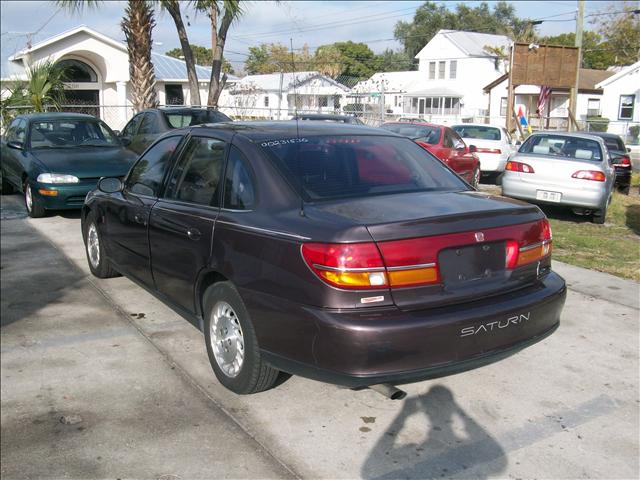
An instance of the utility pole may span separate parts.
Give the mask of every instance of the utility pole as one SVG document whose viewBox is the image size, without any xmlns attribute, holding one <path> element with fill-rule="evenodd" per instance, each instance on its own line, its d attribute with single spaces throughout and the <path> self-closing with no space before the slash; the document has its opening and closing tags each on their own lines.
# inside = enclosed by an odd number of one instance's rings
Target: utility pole
<svg viewBox="0 0 640 480">
<path fill-rule="evenodd" d="M 577 130 L 579 128 L 572 123 L 571 116 L 577 119 L 577 100 L 579 85 L 580 69 L 582 61 L 582 46 L 583 32 L 584 10 L 584 0 L 578 0 L 578 7 L 576 19 L 576 23 L 575 46 L 579 48 L 578 55 L 578 62 L 574 87 L 571 89 L 569 109 L 570 112 L 568 126 L 569 131 Z"/>
</svg>

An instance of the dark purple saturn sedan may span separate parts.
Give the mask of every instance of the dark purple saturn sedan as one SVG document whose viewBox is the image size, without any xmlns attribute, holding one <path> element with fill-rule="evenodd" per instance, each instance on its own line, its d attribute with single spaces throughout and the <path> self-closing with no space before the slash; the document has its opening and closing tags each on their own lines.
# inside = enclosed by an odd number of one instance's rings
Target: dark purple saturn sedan
<svg viewBox="0 0 640 480">
<path fill-rule="evenodd" d="M 550 270 L 551 233 L 548 221 L 537 206 L 476 191 L 416 143 L 384 130 L 346 124 L 290 122 L 221 123 L 171 131 L 146 150 L 124 179 L 102 178 L 97 189 L 88 195 L 82 212 L 82 228 L 90 270 L 101 279 L 122 273 L 157 296 L 202 331 L 213 370 L 222 384 L 236 393 L 255 393 L 273 386 L 280 371 L 351 387 L 408 383 L 464 371 L 499 360 L 545 338 L 557 328 L 566 293 L 564 280 Z"/>
</svg>

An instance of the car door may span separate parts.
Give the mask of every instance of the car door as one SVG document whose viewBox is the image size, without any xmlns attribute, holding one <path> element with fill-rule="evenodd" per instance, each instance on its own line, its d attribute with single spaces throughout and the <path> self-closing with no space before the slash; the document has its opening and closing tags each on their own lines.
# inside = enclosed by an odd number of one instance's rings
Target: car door
<svg viewBox="0 0 640 480">
<path fill-rule="evenodd" d="M 206 136 L 191 136 L 187 141 L 178 161 L 170 176 L 163 196 L 152 208 L 149 226 L 149 238 L 151 253 L 151 262 L 156 289 L 176 305 L 190 312 L 196 312 L 194 288 L 199 274 L 208 264 L 211 254 L 213 233 L 220 206 L 222 184 L 221 179 L 228 145 L 223 139 Z"/>
<path fill-rule="evenodd" d="M 460 175 L 467 179 L 473 171 L 475 167 L 476 161 L 475 157 L 469 151 L 468 147 L 462 139 L 456 132 L 449 128 L 445 129 L 445 139 L 448 138 L 447 143 L 452 145 L 449 155 L 450 161 L 449 166 Z"/>
<path fill-rule="evenodd" d="M 154 141 L 160 136 L 160 124 L 156 112 L 145 112 L 142 119 L 136 135 L 133 137 L 131 149 L 140 154 Z"/>
<path fill-rule="evenodd" d="M 22 183 L 21 175 L 24 170 L 23 164 L 26 162 L 26 140 L 27 120 L 19 118 L 12 122 L 2 143 L 1 158 L 3 175 L 6 175 L 8 181 L 17 187 L 22 188 L 21 181 Z M 22 144 L 23 150 L 10 147 L 7 144 L 11 142 Z"/>
<path fill-rule="evenodd" d="M 161 139 L 147 151 L 132 168 L 125 180 L 123 190 L 110 196 L 105 202 L 105 223 L 103 227 L 106 231 L 108 254 L 118 270 L 131 276 L 148 286 L 153 286 L 148 239 L 148 225 L 151 208 L 156 202 L 173 155 L 183 137 L 181 134 Z"/>
</svg>

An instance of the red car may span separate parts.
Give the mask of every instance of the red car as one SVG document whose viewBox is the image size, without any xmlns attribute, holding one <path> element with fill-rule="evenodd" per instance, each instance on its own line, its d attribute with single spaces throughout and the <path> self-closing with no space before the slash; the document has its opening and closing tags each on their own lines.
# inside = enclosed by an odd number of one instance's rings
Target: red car
<svg viewBox="0 0 640 480">
<path fill-rule="evenodd" d="M 426 123 L 427 122 L 387 122 L 380 127 L 411 139 L 431 153 L 474 187 L 477 187 L 480 179 L 481 172 L 479 160 L 475 153 L 475 147 L 466 145 L 460 136 L 452 129 L 446 126 Z"/>
</svg>

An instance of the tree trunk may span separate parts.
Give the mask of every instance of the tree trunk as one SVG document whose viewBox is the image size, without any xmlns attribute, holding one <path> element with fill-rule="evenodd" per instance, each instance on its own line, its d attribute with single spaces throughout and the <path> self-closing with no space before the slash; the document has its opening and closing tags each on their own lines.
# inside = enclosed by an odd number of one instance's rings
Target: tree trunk
<svg viewBox="0 0 640 480">
<path fill-rule="evenodd" d="M 126 38 L 129 58 L 130 83 L 131 87 L 131 99 L 135 111 L 139 111 L 157 106 L 158 102 L 155 87 L 155 77 L 154 68 L 151 57 L 152 41 L 152 31 L 155 25 L 152 8 L 146 0 L 128 0 L 124 18 L 121 25 Z"/>
<path fill-rule="evenodd" d="M 178 0 L 169 0 L 164 3 L 165 7 L 173 18 L 178 34 L 186 66 L 190 92 L 190 104 L 193 106 L 201 106 L 201 101 L 197 74 L 193 54 L 184 24 L 182 19 Z"/>
<path fill-rule="evenodd" d="M 221 80 L 220 76 L 222 67 L 222 61 L 227 33 L 230 27 L 234 17 L 233 13 L 229 11 L 225 11 L 218 31 L 217 26 L 217 10 L 213 5 L 210 14 L 212 33 L 212 53 L 213 57 L 212 61 L 210 82 L 207 105 L 213 107 L 218 107 L 218 101 L 225 83 L 226 83 L 226 73 Z"/>
</svg>

